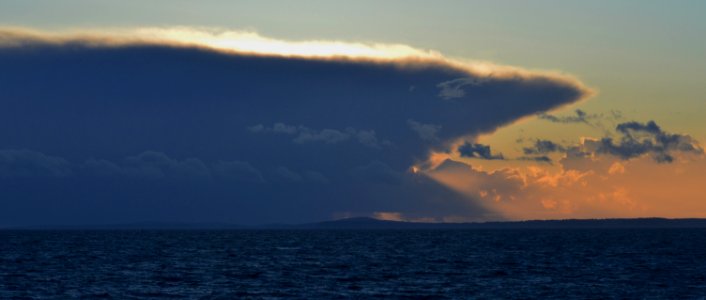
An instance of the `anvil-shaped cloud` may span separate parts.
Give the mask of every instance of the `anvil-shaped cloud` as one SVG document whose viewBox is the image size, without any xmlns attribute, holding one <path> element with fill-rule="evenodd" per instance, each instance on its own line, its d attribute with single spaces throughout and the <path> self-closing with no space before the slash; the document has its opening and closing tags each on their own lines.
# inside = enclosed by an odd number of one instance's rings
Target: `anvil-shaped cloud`
<svg viewBox="0 0 706 300">
<path fill-rule="evenodd" d="M 490 64 L 457 62 L 434 52 L 418 50 L 408 46 L 334 42 L 289 42 L 265 38 L 251 33 L 188 29 L 143 29 L 49 33 L 18 29 L 0 29 L 0 130 L 1 224 L 82 222 L 116 222 L 141 220 L 259 222 L 323 220 L 334 215 L 369 214 L 378 211 L 394 211 L 422 217 L 461 216 L 478 219 L 493 215 L 460 194 L 407 170 L 433 151 L 446 151 L 455 140 L 492 131 L 519 119 L 588 98 L 592 91 L 571 76 Z M 61 173 L 45 171 L 61 161 Z"/>
</svg>

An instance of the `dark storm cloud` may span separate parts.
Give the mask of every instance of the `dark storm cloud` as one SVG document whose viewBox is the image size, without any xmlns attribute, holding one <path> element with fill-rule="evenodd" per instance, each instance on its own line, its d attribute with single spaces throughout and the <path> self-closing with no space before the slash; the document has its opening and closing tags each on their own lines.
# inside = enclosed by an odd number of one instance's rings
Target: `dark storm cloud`
<svg viewBox="0 0 706 300">
<path fill-rule="evenodd" d="M 486 145 L 467 142 L 459 146 L 457 150 L 461 157 L 476 158 L 480 159 L 493 160 L 503 160 L 504 158 L 502 154 L 492 154 L 490 146 Z"/>
<path fill-rule="evenodd" d="M 0 29 L 0 149 L 31 149 L 27 150 L 4 150 L 0 156 L 0 177 L 44 178 L 26 185 L 0 181 L 3 193 L 0 214 L 1 223 L 118 222 L 140 220 L 173 220 L 229 221 L 242 223 L 293 222 L 326 219 L 338 212 L 392 211 L 418 215 L 441 216 L 445 214 L 485 215 L 486 211 L 447 188 L 407 172 L 411 165 L 426 159 L 431 149 L 448 151 L 452 141 L 489 132 L 516 120 L 580 100 L 591 92 L 572 78 L 508 68 L 484 75 L 442 60 L 404 59 L 320 59 L 229 53 L 198 47 L 175 46 L 158 42 L 113 43 L 91 38 L 54 40 Z M 74 206 L 58 206 L 37 219 L 36 210 L 50 203 L 70 203 Z M 477 157 L 493 158 L 481 149 L 468 152 Z"/>
</svg>

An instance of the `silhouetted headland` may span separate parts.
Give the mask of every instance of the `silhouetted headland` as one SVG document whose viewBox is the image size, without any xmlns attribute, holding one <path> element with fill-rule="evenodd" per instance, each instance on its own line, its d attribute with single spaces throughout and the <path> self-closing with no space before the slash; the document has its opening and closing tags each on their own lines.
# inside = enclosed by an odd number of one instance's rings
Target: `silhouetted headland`
<svg viewBox="0 0 706 300">
<path fill-rule="evenodd" d="M 149 222 L 102 225 L 40 226 L 32 226 L 5 228 L 3 229 L 56 230 L 248 230 L 287 229 L 296 230 L 425 230 L 429 229 L 442 230 L 487 229 L 582 229 L 638 228 L 706 228 L 706 219 L 700 218 L 669 219 L 665 218 L 631 218 L 609 219 L 575 219 L 480 222 L 454 223 L 433 223 L 384 220 L 367 217 L 356 217 L 329 221 L 298 224 L 273 224 L 249 226 L 227 223 L 171 223 Z"/>
<path fill-rule="evenodd" d="M 544 228 L 548 229 L 595 228 L 706 228 L 706 219 L 696 219 L 636 218 L 614 219 L 579 219 L 511 221 L 491 222 L 449 223 L 433 223 L 381 220 L 373 218 L 361 217 L 289 226 L 285 228 L 310 229 L 504 229 L 521 229 Z"/>
</svg>

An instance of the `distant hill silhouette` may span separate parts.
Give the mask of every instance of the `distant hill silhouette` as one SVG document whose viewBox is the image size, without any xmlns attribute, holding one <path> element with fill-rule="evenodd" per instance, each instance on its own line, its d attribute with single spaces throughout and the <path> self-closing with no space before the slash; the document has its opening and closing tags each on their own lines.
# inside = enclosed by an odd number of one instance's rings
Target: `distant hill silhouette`
<svg viewBox="0 0 706 300">
<path fill-rule="evenodd" d="M 641 228 L 706 228 L 706 218 L 673 219 L 659 218 L 588 219 L 540 220 L 486 222 L 452 223 L 432 223 L 397 221 L 383 220 L 366 217 L 357 217 L 336 220 L 299 224 L 272 224 L 253 226 L 248 226 L 226 223 L 171 223 L 149 222 L 102 225 L 40 226 L 34 226 L 11 228 L 6 229 L 55 230 L 270 230 L 274 229 L 287 230 L 432 230 L 440 230 L 449 229 L 453 230 L 474 229 L 580 229 Z"/>
<path fill-rule="evenodd" d="M 540 220 L 493 222 L 453 223 L 427 223 L 381 220 L 372 218 L 362 217 L 312 223 L 290 226 L 285 228 L 304 229 L 523 229 L 542 228 L 551 229 L 602 228 L 706 228 L 706 219 L 696 219 L 637 218 L 623 219 L 578 219 L 556 220 Z"/>
</svg>

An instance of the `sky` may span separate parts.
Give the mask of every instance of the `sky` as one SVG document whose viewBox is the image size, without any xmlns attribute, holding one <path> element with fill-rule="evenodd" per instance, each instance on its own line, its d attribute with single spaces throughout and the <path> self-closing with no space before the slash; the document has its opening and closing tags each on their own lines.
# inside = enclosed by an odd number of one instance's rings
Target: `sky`
<svg viewBox="0 0 706 300">
<path fill-rule="evenodd" d="M 439 222 L 540 219 L 639 217 L 706 217 L 706 201 L 702 194 L 706 168 L 701 141 L 705 140 L 706 49 L 704 1 L 383 1 L 215 1 L 6 1 L 0 2 L 0 100 L 5 108 L 0 114 L 0 226 L 142 222 L 223 222 L 249 224 L 317 221 L 362 215 L 395 220 Z"/>
</svg>

